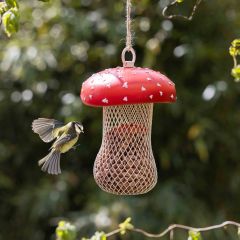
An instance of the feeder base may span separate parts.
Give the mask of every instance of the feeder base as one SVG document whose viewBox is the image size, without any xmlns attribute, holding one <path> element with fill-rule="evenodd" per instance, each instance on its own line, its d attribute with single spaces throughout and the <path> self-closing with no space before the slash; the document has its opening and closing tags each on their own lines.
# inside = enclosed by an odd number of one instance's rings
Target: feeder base
<svg viewBox="0 0 240 240">
<path fill-rule="evenodd" d="M 100 188 L 107 192 L 120 195 L 134 195 L 146 193 L 152 189 L 157 182 L 157 171 L 151 145 L 151 129 L 152 123 L 153 103 L 148 103 L 146 104 L 139 104 L 103 107 L 103 135 L 102 144 L 94 164 L 94 178 Z"/>
</svg>

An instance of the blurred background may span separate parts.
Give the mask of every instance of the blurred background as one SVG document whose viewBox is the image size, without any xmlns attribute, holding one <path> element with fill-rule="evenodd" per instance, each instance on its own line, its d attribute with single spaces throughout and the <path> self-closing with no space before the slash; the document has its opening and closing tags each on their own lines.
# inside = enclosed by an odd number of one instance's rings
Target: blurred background
<svg viewBox="0 0 240 240">
<path fill-rule="evenodd" d="M 142 66 L 161 71 L 176 83 L 178 101 L 174 104 L 155 104 L 154 112 L 152 142 L 159 175 L 158 185 L 149 193 L 141 196 L 122 197 L 111 195 L 100 190 L 94 181 L 92 171 L 94 160 L 101 144 L 102 122 L 102 113 L 100 109 L 83 106 L 79 98 L 79 94 L 82 82 L 92 74 L 104 69 L 121 65 L 120 55 L 124 45 L 125 30 L 124 19 L 124 0 L 52 0 L 49 4 L 33 0 L 22 0 L 20 4 L 21 23 L 19 32 L 9 39 L 1 33 L 0 42 L 0 239 L 46 240 L 55 238 L 54 232 L 59 219 L 67 219 L 76 224 L 79 230 L 79 237 L 89 237 L 97 230 L 109 231 L 116 228 L 118 223 L 130 215 L 135 226 L 153 232 L 158 232 L 173 223 L 203 226 L 219 223 L 226 220 L 240 221 L 240 99 L 240 85 L 234 82 L 230 74 L 233 63 L 228 51 L 231 41 L 240 35 L 240 6 L 238 0 L 221 0 L 205 1 L 201 4 L 193 21 L 189 22 L 177 19 L 170 21 L 162 18 L 162 10 L 168 2 L 167 0 L 133 0 L 133 14 L 134 42 L 137 55 L 137 66 Z M 47 153 L 50 145 L 43 143 L 31 129 L 31 122 L 39 116 L 53 118 L 63 121 L 80 120 L 86 129 L 80 139 L 78 148 L 62 156 L 61 165 L 64 172 L 59 176 L 50 176 L 40 171 L 36 162 Z M 224 230 L 218 230 L 202 235 L 206 239 L 237 239 L 237 230 L 230 227 Z M 185 14 L 191 11 L 194 1 L 188 1 L 171 10 Z M 187 239 L 186 232 L 178 231 L 175 234 L 176 239 Z M 130 234 L 124 239 L 147 239 L 137 234 Z"/>
</svg>

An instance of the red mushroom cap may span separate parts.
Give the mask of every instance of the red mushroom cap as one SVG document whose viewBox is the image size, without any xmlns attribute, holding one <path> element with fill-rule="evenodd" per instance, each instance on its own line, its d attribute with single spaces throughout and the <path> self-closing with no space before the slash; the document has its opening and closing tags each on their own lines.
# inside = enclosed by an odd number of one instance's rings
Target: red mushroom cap
<svg viewBox="0 0 240 240">
<path fill-rule="evenodd" d="M 92 106 L 108 106 L 130 104 L 151 103 L 155 103 L 160 102 L 165 103 L 176 102 L 176 92 L 174 83 L 170 80 L 164 75 L 159 72 L 154 71 L 150 69 L 145 68 L 133 67 L 116 67 L 118 68 L 107 69 L 96 74 L 94 74 L 83 83 L 81 93 L 81 98 L 84 104 Z"/>
</svg>

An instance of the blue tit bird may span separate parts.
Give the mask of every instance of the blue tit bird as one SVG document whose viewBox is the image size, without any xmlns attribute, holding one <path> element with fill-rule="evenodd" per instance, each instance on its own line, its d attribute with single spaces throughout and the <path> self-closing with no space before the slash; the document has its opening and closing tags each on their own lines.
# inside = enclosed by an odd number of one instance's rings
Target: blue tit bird
<svg viewBox="0 0 240 240">
<path fill-rule="evenodd" d="M 78 140 L 80 134 L 84 132 L 82 124 L 78 122 L 70 122 L 65 125 L 61 122 L 57 120 L 53 119 L 41 118 L 37 118 L 39 119 L 34 120 L 32 124 L 32 130 L 39 135 L 42 140 L 47 143 L 52 141 L 56 139 L 52 145 L 50 149 L 50 153 L 42 159 L 38 161 L 39 166 L 42 166 L 41 170 L 50 174 L 56 175 L 61 173 L 60 162 L 60 154 L 67 152 L 74 147 Z"/>
</svg>

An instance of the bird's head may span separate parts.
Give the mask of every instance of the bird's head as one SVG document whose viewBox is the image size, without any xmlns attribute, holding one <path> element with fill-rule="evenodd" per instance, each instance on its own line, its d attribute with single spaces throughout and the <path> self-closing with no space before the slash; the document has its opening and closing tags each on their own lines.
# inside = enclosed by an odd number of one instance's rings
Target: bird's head
<svg viewBox="0 0 240 240">
<path fill-rule="evenodd" d="M 78 122 L 74 122 L 75 126 L 75 129 L 78 134 L 85 132 L 83 130 L 83 125 L 82 124 Z"/>
</svg>

